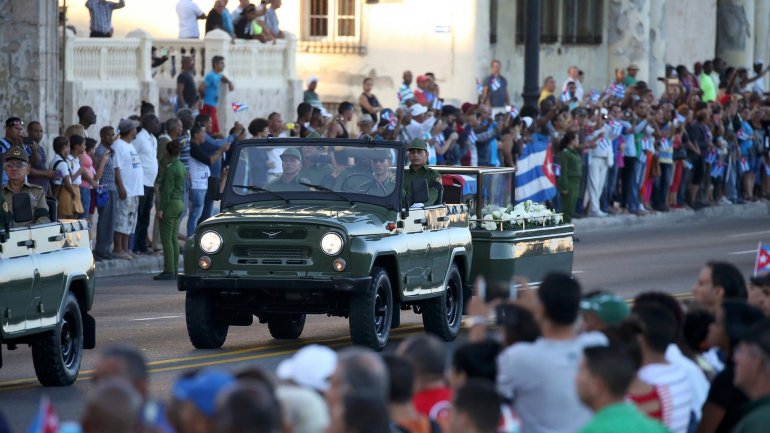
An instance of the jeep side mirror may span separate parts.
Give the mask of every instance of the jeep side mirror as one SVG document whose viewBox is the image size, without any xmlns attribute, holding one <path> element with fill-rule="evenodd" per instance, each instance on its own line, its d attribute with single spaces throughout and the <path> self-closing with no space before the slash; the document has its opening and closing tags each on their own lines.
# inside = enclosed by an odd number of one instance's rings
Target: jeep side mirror
<svg viewBox="0 0 770 433">
<path fill-rule="evenodd" d="M 220 184 L 220 178 L 217 176 L 210 176 L 208 179 L 207 189 L 205 197 L 206 200 L 216 201 L 221 199 Z"/>
<path fill-rule="evenodd" d="M 417 203 L 426 203 L 429 199 L 428 184 L 426 179 L 414 179 L 412 182 L 412 195 L 411 200 L 412 204 Z"/>
<path fill-rule="evenodd" d="M 30 194 L 25 192 L 20 193 L 15 193 L 12 197 L 12 207 L 13 219 L 15 223 L 26 223 L 30 222 L 34 219 Z"/>
</svg>

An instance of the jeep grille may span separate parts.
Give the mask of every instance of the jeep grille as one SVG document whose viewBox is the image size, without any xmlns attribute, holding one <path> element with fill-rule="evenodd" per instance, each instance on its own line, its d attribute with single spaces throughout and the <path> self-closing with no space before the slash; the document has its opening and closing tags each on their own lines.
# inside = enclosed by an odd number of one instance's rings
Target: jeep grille
<svg viewBox="0 0 770 433">
<path fill-rule="evenodd" d="M 311 249 L 308 247 L 286 247 L 264 246 L 237 246 L 233 248 L 233 254 L 236 258 L 257 259 L 309 259 L 311 255 Z"/>
<path fill-rule="evenodd" d="M 307 236 L 307 230 L 303 228 L 281 228 L 259 227 L 242 227 L 238 229 L 237 234 L 239 238 L 247 240 L 304 240 Z"/>
</svg>

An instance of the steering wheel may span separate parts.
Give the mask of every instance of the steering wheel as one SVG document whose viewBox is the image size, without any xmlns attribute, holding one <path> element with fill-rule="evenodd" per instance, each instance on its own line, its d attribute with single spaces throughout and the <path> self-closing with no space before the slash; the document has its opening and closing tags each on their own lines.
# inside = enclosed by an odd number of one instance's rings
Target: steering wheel
<svg viewBox="0 0 770 433">
<path fill-rule="evenodd" d="M 352 173 L 344 180 L 340 186 L 341 191 L 346 191 L 346 185 L 350 180 L 359 177 L 367 180 L 358 187 L 358 192 L 363 192 L 368 191 L 372 184 L 377 184 L 381 190 L 387 195 L 387 193 L 383 185 L 376 181 L 373 176 L 368 174 L 362 173 Z M 363 187 L 366 186 L 366 188 Z"/>
</svg>

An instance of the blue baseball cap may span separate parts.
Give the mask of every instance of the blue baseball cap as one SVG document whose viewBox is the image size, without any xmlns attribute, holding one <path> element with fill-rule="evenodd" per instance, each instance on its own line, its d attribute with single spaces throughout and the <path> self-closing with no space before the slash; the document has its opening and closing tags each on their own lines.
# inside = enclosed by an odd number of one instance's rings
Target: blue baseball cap
<svg viewBox="0 0 770 433">
<path fill-rule="evenodd" d="M 184 377 L 178 380 L 174 386 L 172 394 L 174 398 L 180 401 L 190 401 L 204 414 L 209 417 L 213 417 L 215 412 L 217 396 L 224 390 L 235 384 L 235 380 L 233 376 L 225 371 L 212 369 L 207 369 L 202 371 L 191 377 Z"/>
</svg>

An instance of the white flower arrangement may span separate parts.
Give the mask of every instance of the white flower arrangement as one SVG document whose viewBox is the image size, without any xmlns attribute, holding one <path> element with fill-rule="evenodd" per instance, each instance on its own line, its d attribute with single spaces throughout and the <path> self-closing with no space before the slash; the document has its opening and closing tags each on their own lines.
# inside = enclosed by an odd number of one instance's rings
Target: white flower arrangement
<svg viewBox="0 0 770 433">
<path fill-rule="evenodd" d="M 501 207 L 494 205 L 488 205 L 482 208 L 482 220 L 477 222 L 476 227 L 491 231 L 498 230 L 515 230 L 538 227 L 559 225 L 563 222 L 563 218 L 561 214 L 556 213 L 542 204 L 528 200 L 515 206 Z"/>
</svg>

